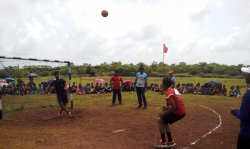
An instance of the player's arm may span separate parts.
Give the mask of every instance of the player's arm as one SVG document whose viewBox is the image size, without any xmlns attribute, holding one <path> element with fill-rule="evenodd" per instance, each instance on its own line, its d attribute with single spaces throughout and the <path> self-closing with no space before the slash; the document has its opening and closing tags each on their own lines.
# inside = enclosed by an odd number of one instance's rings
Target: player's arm
<svg viewBox="0 0 250 149">
<path fill-rule="evenodd" d="M 121 87 L 120 86 L 121 90 L 123 87 L 123 82 L 122 78 L 120 79 Z"/>
<path fill-rule="evenodd" d="M 176 106 L 174 102 L 173 102 L 168 110 L 165 111 L 158 116 L 161 118 L 163 118 L 167 115 L 173 112 L 176 108 Z"/>
<path fill-rule="evenodd" d="M 48 85 L 44 92 L 43 93 L 49 92 L 47 91 L 50 90 L 51 87 L 52 86 Z"/>
</svg>

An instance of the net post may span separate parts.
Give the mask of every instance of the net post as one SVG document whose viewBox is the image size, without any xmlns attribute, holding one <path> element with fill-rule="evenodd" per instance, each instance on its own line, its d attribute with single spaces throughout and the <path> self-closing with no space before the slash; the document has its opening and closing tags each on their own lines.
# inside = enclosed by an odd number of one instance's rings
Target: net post
<svg viewBox="0 0 250 149">
<path fill-rule="evenodd" d="M 72 89 L 71 76 L 71 69 L 70 62 L 68 62 L 69 76 L 69 83 L 70 91 L 71 105 L 71 109 L 73 109 L 73 102 Z"/>
<path fill-rule="evenodd" d="M 2 114 L 2 105 L 1 94 L 0 96 L 0 120 L 3 119 Z"/>
</svg>

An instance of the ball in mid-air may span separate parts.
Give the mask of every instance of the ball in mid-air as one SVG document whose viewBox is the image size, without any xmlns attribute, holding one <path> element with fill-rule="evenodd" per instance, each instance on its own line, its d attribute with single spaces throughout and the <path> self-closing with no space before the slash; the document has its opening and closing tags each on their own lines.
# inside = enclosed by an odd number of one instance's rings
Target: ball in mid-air
<svg viewBox="0 0 250 149">
<path fill-rule="evenodd" d="M 107 17 L 108 15 L 108 11 L 107 10 L 103 10 L 101 13 L 103 17 Z"/>
</svg>

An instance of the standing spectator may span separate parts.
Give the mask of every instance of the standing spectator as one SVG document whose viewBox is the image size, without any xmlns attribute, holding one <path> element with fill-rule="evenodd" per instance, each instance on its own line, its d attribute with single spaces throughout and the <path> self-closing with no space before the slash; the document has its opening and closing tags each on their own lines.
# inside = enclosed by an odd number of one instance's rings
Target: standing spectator
<svg viewBox="0 0 250 149">
<path fill-rule="evenodd" d="M 146 109 L 147 108 L 147 104 L 145 95 L 145 91 L 147 87 L 147 80 L 148 82 L 147 74 L 143 72 L 144 70 L 143 66 L 142 68 L 141 66 L 139 69 L 140 72 L 137 73 L 135 77 L 135 81 L 137 94 L 138 98 L 139 105 L 138 108 L 141 108 L 142 106 L 142 97 L 143 99 L 144 105 L 143 109 Z"/>
<path fill-rule="evenodd" d="M 118 71 L 116 69 L 115 72 L 114 76 L 112 76 L 110 80 L 110 85 L 113 81 L 113 96 L 112 105 L 115 105 L 116 97 L 116 93 L 118 96 L 118 100 L 120 105 L 122 104 L 121 89 L 123 84 L 123 80 L 121 76 L 118 75 Z"/>
<path fill-rule="evenodd" d="M 175 86 L 176 79 L 175 78 L 173 75 L 174 72 L 172 71 L 173 70 L 169 71 L 169 78 L 171 79 L 172 83 L 171 87 L 174 88 Z"/>
<path fill-rule="evenodd" d="M 241 123 L 240 124 L 240 131 L 238 136 L 237 149 L 250 149 L 250 116 L 249 118 L 250 112 L 250 91 L 248 90 L 247 90 L 243 97 L 242 102 L 240 108 L 240 110 L 234 109 L 231 108 L 231 113 L 236 116 L 236 117 L 240 119 Z M 248 68 L 244 68 L 244 67 L 240 69 L 244 72 L 247 73 L 246 76 L 245 81 L 246 79 L 246 83 L 250 83 L 250 67 Z"/>
</svg>

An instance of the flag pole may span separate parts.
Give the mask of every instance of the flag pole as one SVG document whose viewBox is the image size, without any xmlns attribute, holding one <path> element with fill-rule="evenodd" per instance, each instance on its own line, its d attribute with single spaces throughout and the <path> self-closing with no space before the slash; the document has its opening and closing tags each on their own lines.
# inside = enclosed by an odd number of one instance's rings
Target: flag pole
<svg viewBox="0 0 250 149">
<path fill-rule="evenodd" d="M 163 49 L 163 78 L 164 76 L 164 47 Z"/>
</svg>

